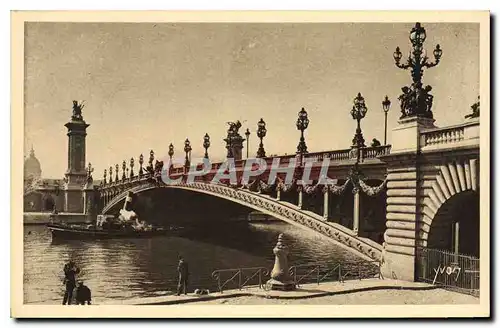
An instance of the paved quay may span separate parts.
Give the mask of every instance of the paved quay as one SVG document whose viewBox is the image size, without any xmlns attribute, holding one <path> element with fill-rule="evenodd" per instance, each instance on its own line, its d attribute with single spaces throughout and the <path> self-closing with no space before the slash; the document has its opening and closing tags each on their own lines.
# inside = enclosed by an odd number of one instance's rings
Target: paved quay
<svg viewBox="0 0 500 328">
<path fill-rule="evenodd" d="M 479 299 L 474 297 L 444 290 L 432 285 L 424 283 L 401 281 L 389 279 L 367 279 L 365 280 L 350 280 L 343 283 L 337 282 L 324 282 L 319 284 L 305 284 L 293 291 L 286 292 L 273 290 L 269 291 L 255 287 L 248 287 L 241 290 L 227 290 L 222 293 L 216 292 L 201 296 L 192 294 L 178 296 L 170 294 L 162 296 L 123 300 L 102 303 L 98 305 L 158 305 L 181 304 L 275 304 L 299 303 L 304 304 L 345 304 L 349 299 L 356 304 L 365 297 L 369 305 L 371 300 L 381 297 L 386 297 L 388 304 L 457 304 L 474 304 L 479 303 Z"/>
</svg>

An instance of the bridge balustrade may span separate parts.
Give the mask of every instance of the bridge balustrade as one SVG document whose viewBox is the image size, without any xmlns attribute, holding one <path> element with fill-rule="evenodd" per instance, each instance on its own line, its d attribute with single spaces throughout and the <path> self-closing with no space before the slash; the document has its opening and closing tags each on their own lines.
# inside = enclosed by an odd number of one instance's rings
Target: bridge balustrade
<svg viewBox="0 0 500 328">
<path fill-rule="evenodd" d="M 477 147 L 479 136 L 479 120 L 472 120 L 472 121 L 463 123 L 458 125 L 441 128 L 435 128 L 422 131 L 420 135 L 420 144 L 423 151 L 429 149 L 440 148 L 438 149 L 445 148 L 458 147 L 464 145 L 476 145 Z"/>
<path fill-rule="evenodd" d="M 328 158 L 331 162 L 341 162 L 346 161 L 351 162 L 354 158 L 352 154 L 352 149 L 341 149 L 343 150 L 325 151 L 304 154 L 304 158 L 309 159 L 314 158 L 313 163 L 319 163 Z M 361 159 L 374 159 L 380 156 L 389 154 L 391 148 L 390 144 L 385 146 L 361 148 Z M 124 179 L 115 180 L 111 182 L 105 182 L 101 187 L 107 188 L 121 185 L 125 183 L 133 183 L 140 180 L 151 178 L 151 173 L 146 171 L 142 176 L 138 175 Z M 267 163 L 267 168 L 271 167 L 274 159 L 280 158 L 279 167 L 287 167 L 291 159 L 296 157 L 296 154 L 278 156 L 261 158 Z M 201 177 L 195 177 L 195 181 L 211 181 L 224 162 L 211 163 L 211 168 L 205 176 Z M 176 179 L 186 174 L 186 168 L 183 166 L 172 167 L 169 170 L 169 175 L 172 179 Z M 235 161 L 235 167 L 239 181 L 246 164 L 246 159 Z M 267 177 L 269 170 L 261 174 L 261 178 Z M 197 170 L 202 170 L 202 163 L 197 166 Z M 315 165 L 313 171 L 319 170 Z M 258 163 L 253 166 L 257 167 Z"/>
<path fill-rule="evenodd" d="M 464 129 L 463 125 L 458 127 L 454 127 L 429 131 L 423 133 L 423 142 L 424 140 L 423 147 L 430 145 L 444 144 L 455 143 L 464 140 Z"/>
</svg>

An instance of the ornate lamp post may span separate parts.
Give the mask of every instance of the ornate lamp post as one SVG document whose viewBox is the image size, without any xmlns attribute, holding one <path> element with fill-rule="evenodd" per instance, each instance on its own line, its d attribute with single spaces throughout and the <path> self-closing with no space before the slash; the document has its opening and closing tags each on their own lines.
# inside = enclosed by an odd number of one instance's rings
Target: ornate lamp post
<svg viewBox="0 0 500 328">
<path fill-rule="evenodd" d="M 359 163 L 360 157 L 360 149 L 365 146 L 361 128 L 360 126 L 360 122 L 365 116 L 367 112 L 367 108 L 364 99 L 359 92 L 358 95 L 354 99 L 354 103 L 351 112 L 352 118 L 357 121 L 357 126 L 355 135 L 352 141 L 353 147 L 357 147 L 357 163 Z"/>
<path fill-rule="evenodd" d="M 384 101 L 382 103 L 383 110 L 385 115 L 384 134 L 384 145 L 387 145 L 387 115 L 390 108 L 391 103 L 386 94 Z"/>
<path fill-rule="evenodd" d="M 430 68 L 436 66 L 440 61 L 442 54 L 442 50 L 438 43 L 433 52 L 435 61 L 430 63 L 423 49 L 423 45 L 426 38 L 426 31 L 418 21 L 411 31 L 409 39 L 412 45 L 412 49 L 406 63 L 401 64 L 402 54 L 398 46 L 393 55 L 396 66 L 402 69 L 411 69 L 412 82 L 411 86 L 402 88 L 403 93 L 399 98 L 401 104 L 402 118 L 417 116 L 432 119 L 433 115 L 431 110 L 433 97 L 429 92 L 433 89 L 429 86 L 422 87 L 422 77 L 424 68 Z"/>
<path fill-rule="evenodd" d="M 130 161 L 130 178 L 133 178 L 134 176 L 133 168 L 134 166 L 134 158 L 131 158 Z"/>
<path fill-rule="evenodd" d="M 115 166 L 115 181 L 118 182 L 119 180 L 119 171 L 118 173 L 119 169 L 119 165 L 117 163 Z"/>
<path fill-rule="evenodd" d="M 297 148 L 297 153 L 302 154 L 307 153 L 307 148 L 304 137 L 304 132 L 307 128 L 309 124 L 309 121 L 307 113 L 303 107 L 300 112 L 298 114 L 298 118 L 296 123 L 297 129 L 301 131 L 301 134 L 300 141 Z"/>
<path fill-rule="evenodd" d="M 144 172 L 143 171 L 143 167 L 144 159 L 143 154 L 140 154 L 139 161 L 140 167 L 139 174 L 140 178 L 142 176 Z"/>
<path fill-rule="evenodd" d="M 107 171 L 108 170 L 104 169 L 103 181 L 103 185 L 105 185 L 107 181 Z"/>
<path fill-rule="evenodd" d="M 172 163 L 169 165 L 173 165 L 172 162 L 172 158 L 174 154 L 174 147 L 172 143 L 170 143 L 169 148 L 168 154 L 170 159 L 170 163 Z"/>
<path fill-rule="evenodd" d="M 210 146 L 210 138 L 207 132 L 204 137 L 203 147 L 205 148 L 205 153 L 204 157 L 208 159 L 208 149 Z"/>
<path fill-rule="evenodd" d="M 152 149 L 150 152 L 149 162 L 149 166 L 148 167 L 150 172 L 153 172 L 154 170 L 153 164 L 154 158 L 154 152 Z"/>
<path fill-rule="evenodd" d="M 260 140 L 259 149 L 258 147 L 257 156 L 258 158 L 262 158 L 266 156 L 263 144 L 263 139 L 266 135 L 267 134 L 266 125 L 265 121 L 261 118 L 259 122 L 258 123 L 257 135 Z"/>
<path fill-rule="evenodd" d="M 186 154 L 185 159 L 185 166 L 187 169 L 190 165 L 190 158 L 188 156 L 189 153 L 191 152 L 192 148 L 190 145 L 190 143 L 189 139 L 186 139 L 184 145 L 184 150 Z"/>
<path fill-rule="evenodd" d="M 109 178 L 109 183 L 112 183 L 113 181 L 113 174 L 112 176 L 113 172 L 113 168 L 111 165 L 109 168 L 109 176 L 110 180 Z"/>
<path fill-rule="evenodd" d="M 247 151 L 246 157 L 248 158 L 249 156 L 249 140 L 250 132 L 248 128 L 247 128 L 245 133 L 247 145 L 246 147 Z"/>
<path fill-rule="evenodd" d="M 122 180 L 124 181 L 126 178 L 126 162 L 127 161 L 123 160 L 122 165 Z"/>
</svg>

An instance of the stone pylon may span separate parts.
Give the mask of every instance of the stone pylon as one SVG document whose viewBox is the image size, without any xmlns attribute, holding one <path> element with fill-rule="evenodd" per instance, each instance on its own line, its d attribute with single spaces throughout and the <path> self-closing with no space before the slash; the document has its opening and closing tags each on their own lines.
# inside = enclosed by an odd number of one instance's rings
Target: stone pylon
<svg viewBox="0 0 500 328">
<path fill-rule="evenodd" d="M 284 239 L 284 235 L 280 234 L 278 237 L 278 241 L 273 251 L 275 255 L 275 263 L 273 269 L 271 273 L 271 279 L 267 283 L 271 285 L 273 290 L 295 290 L 295 284 L 291 278 L 289 274 L 288 259 L 287 257 L 289 252 L 288 248 L 285 244 Z"/>
</svg>

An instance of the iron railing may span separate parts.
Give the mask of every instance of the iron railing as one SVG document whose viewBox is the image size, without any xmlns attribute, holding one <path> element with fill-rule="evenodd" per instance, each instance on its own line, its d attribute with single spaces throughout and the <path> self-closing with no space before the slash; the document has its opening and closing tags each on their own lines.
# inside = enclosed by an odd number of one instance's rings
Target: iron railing
<svg viewBox="0 0 500 328">
<path fill-rule="evenodd" d="M 355 264 L 325 263 L 304 264 L 293 266 L 289 268 L 289 274 L 297 288 L 302 284 L 317 282 L 315 283 L 319 284 L 324 281 L 338 281 L 342 283 L 347 280 L 375 278 L 383 279 L 380 270 L 380 263 L 377 261 L 368 261 Z M 216 280 L 219 292 L 223 293 L 224 290 L 231 289 L 242 289 L 246 287 L 254 286 L 268 291 L 270 287 L 267 283 L 268 277 L 271 271 L 263 267 L 253 267 L 247 268 L 227 269 L 217 270 L 212 273 L 212 278 Z"/>
<path fill-rule="evenodd" d="M 311 283 L 315 282 L 319 284 L 324 281 L 336 281 L 343 282 L 347 280 L 375 278 L 383 279 L 380 269 L 380 263 L 377 261 L 369 261 L 353 264 L 329 263 L 319 263 L 298 265 L 290 267 L 289 273 L 297 287 L 305 283 Z"/>
<path fill-rule="evenodd" d="M 472 256 L 465 255 L 444 250 L 424 248 L 419 248 L 417 251 L 418 262 L 417 263 L 417 280 L 441 286 L 444 288 L 479 297 L 480 282 L 479 259 Z"/>
<path fill-rule="evenodd" d="M 241 290 L 246 286 L 258 286 L 259 288 L 263 288 L 265 283 L 264 281 L 264 277 L 269 276 L 269 270 L 264 267 L 254 267 L 250 268 L 246 268 L 228 269 L 217 270 L 212 273 L 212 278 L 216 280 L 219 292 L 222 293 L 224 289 L 228 286 Z"/>
</svg>

